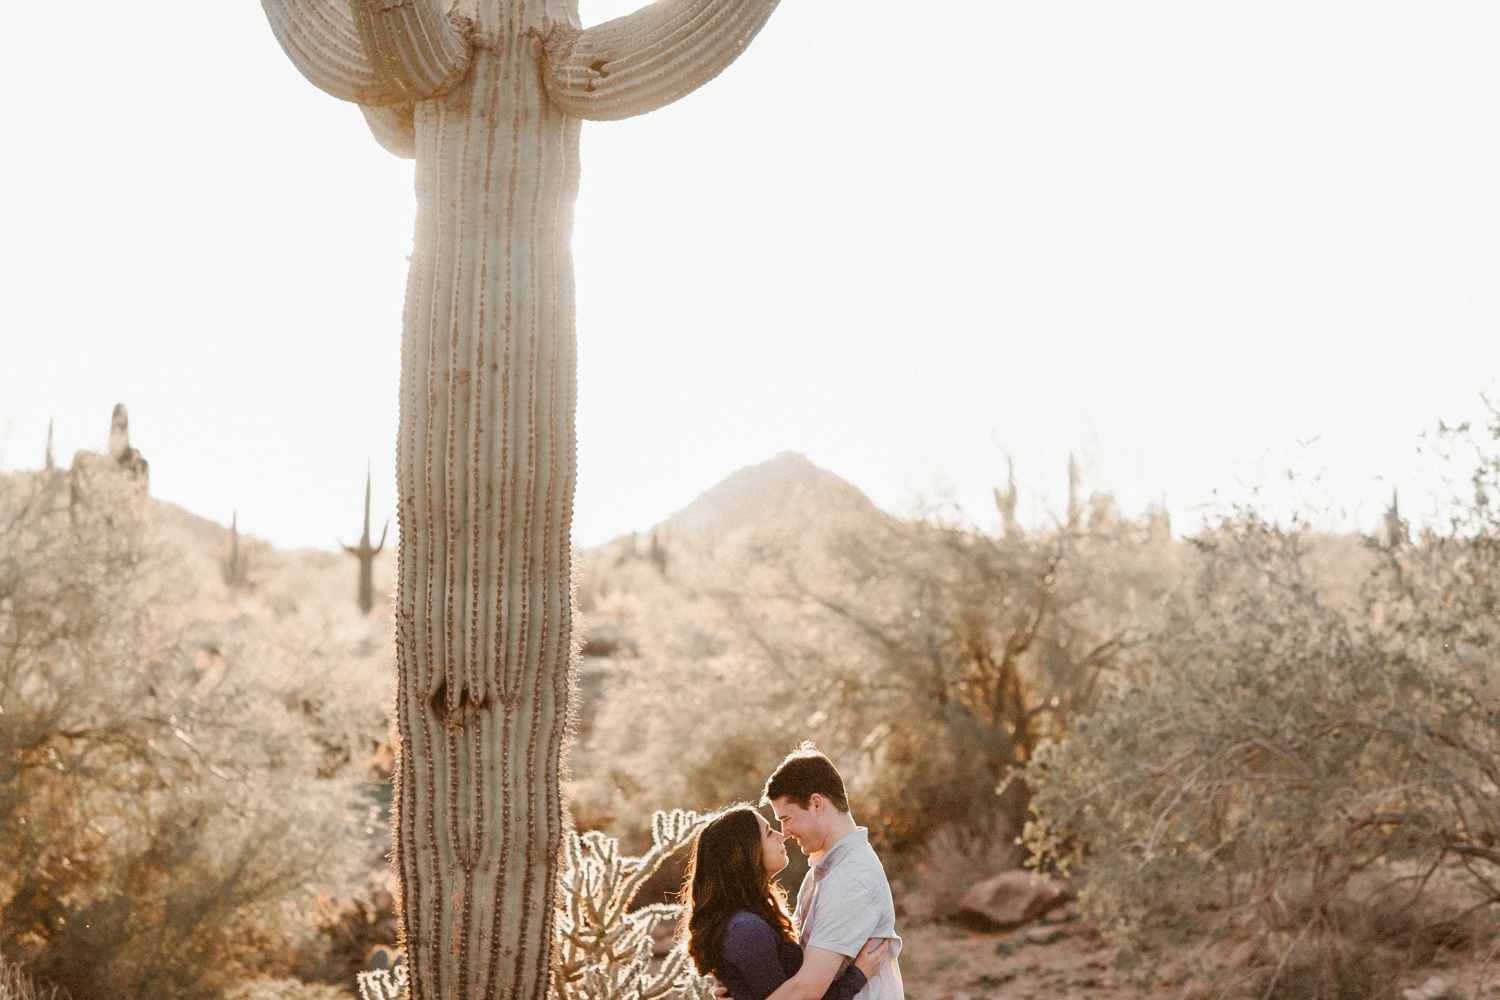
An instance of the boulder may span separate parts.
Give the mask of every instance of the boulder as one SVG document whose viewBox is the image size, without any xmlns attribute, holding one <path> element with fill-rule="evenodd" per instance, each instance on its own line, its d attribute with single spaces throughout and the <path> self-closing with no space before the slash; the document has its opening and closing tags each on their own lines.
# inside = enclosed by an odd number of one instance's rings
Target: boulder
<svg viewBox="0 0 1500 1000">
<path fill-rule="evenodd" d="M 972 886 L 960 901 L 954 916 L 962 921 L 995 930 L 1008 930 L 1041 918 L 1049 911 L 1074 899 L 1077 894 L 1069 881 L 1035 874 L 1020 869 L 1001 873 Z"/>
</svg>

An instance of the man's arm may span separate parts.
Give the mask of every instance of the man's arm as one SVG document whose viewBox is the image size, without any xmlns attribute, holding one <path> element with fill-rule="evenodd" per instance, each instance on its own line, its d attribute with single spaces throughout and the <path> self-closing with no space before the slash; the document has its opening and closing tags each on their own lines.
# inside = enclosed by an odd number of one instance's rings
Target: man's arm
<svg viewBox="0 0 1500 1000">
<path fill-rule="evenodd" d="M 840 970 L 847 957 L 836 952 L 816 947 L 810 947 L 805 950 L 803 963 L 799 971 L 775 990 L 767 1000 L 821 1000 Z"/>
</svg>

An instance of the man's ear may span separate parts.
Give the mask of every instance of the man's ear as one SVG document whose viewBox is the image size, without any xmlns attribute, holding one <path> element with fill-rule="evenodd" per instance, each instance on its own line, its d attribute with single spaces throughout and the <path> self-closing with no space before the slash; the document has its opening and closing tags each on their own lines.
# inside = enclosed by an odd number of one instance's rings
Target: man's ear
<svg viewBox="0 0 1500 1000">
<path fill-rule="evenodd" d="M 808 805 L 809 810 L 816 812 L 820 811 L 827 801 L 820 793 L 814 792 L 809 796 Z"/>
</svg>

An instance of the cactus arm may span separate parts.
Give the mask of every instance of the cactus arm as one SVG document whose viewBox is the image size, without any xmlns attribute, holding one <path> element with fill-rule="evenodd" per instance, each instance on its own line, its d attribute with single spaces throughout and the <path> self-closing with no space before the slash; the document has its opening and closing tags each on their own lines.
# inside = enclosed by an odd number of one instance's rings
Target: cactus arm
<svg viewBox="0 0 1500 1000">
<path fill-rule="evenodd" d="M 411 102 L 380 106 L 361 105 L 360 109 L 372 134 L 382 148 L 394 155 L 404 159 L 416 159 L 416 142 L 414 118 L 415 106 Z"/>
<path fill-rule="evenodd" d="M 429 99 L 447 93 L 461 81 L 468 69 L 470 56 L 470 27 L 457 25 L 445 14 L 438 0 L 351 0 L 354 19 L 362 46 L 382 82 L 405 102 Z"/>
<path fill-rule="evenodd" d="M 632 14 L 581 31 L 564 24 L 553 25 L 545 39 L 545 84 L 552 101 L 571 116 L 592 120 L 617 120 L 648 113 L 682 98 L 720 74 L 749 45 L 776 7 L 779 0 L 660 0 Z"/>
<path fill-rule="evenodd" d="M 362 41 L 351 0 L 262 0 L 262 6 L 278 43 L 297 69 L 313 85 L 334 97 L 368 106 L 392 104 L 405 99 L 400 91 L 393 89 L 382 77 L 369 57 Z"/>
</svg>

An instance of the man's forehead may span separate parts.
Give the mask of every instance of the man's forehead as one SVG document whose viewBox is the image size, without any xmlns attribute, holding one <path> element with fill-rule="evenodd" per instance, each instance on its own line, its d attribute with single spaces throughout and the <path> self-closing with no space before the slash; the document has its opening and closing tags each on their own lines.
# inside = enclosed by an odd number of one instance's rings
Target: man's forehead
<svg viewBox="0 0 1500 1000">
<path fill-rule="evenodd" d="M 773 813 L 779 820 L 796 811 L 805 811 L 801 806 L 785 797 L 780 797 L 769 802 Z"/>
</svg>

